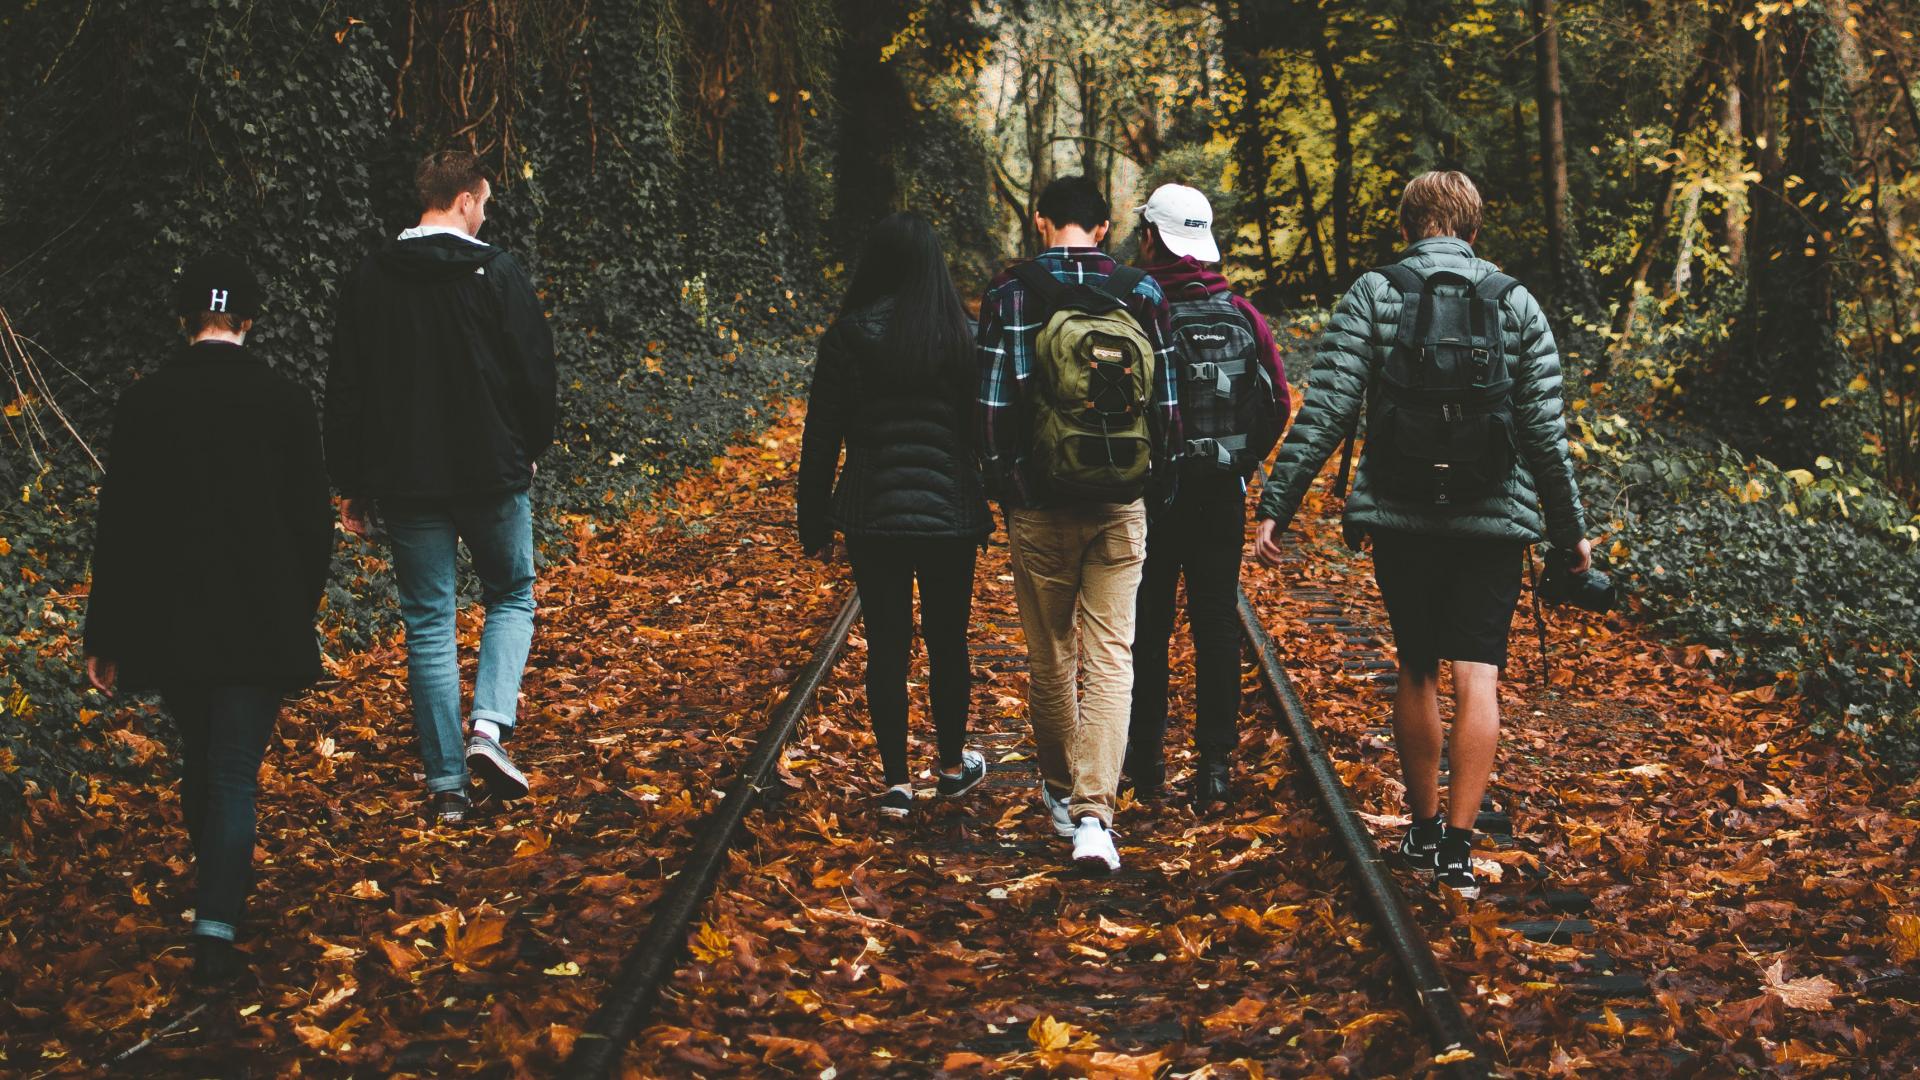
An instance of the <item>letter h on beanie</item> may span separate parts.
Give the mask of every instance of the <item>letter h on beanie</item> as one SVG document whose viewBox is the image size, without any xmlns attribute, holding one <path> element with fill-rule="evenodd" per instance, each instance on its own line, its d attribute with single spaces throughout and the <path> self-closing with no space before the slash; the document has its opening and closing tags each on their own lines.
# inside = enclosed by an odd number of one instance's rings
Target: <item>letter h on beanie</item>
<svg viewBox="0 0 1920 1080">
<path fill-rule="evenodd" d="M 262 291 L 257 278 L 245 261 L 236 255 L 225 252 L 212 252 L 199 257 L 186 266 L 176 286 L 174 298 L 174 313 L 185 319 L 205 312 L 223 313 L 244 320 L 256 319 L 262 299 Z"/>
</svg>

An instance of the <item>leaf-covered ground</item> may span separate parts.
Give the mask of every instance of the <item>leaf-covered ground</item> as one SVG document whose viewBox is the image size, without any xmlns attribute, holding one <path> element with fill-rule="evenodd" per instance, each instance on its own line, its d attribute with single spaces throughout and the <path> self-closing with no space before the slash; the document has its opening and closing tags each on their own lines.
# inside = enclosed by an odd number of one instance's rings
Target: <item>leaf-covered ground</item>
<svg viewBox="0 0 1920 1080">
<path fill-rule="evenodd" d="M 455 832 L 424 827 L 398 644 L 340 659 L 332 683 L 288 708 L 264 775 L 254 932 L 245 942 L 260 982 L 159 1038 L 125 1065 L 138 1075 L 541 1075 L 562 1059 L 689 839 L 845 592 L 844 571 L 800 559 L 789 528 L 797 416 L 680 484 L 665 508 L 599 532 L 584 522 L 542 575 L 540 624 L 517 751 L 538 776 L 532 797 Z M 667 998 L 627 1058 L 632 1075 L 925 1075 L 932 1071 L 1134 1075 L 1420 1074 L 1426 1047 L 1350 899 L 1342 867 L 1301 798 L 1250 675 L 1239 809 L 1204 822 L 1174 802 L 1122 810 L 1124 874 L 1106 883 L 1077 879 L 1034 805 L 1017 622 L 999 548 L 982 561 L 976 611 L 976 726 L 993 766 L 989 784 L 960 804 L 926 801 L 905 828 L 879 824 L 855 644 L 784 763 L 790 794 L 754 818 Z M 1500 928 L 1513 915 L 1493 903 L 1454 912 L 1411 884 L 1421 915 L 1489 1045 L 1521 1074 L 1906 1074 L 1915 1060 L 1920 910 L 1910 789 L 1893 789 L 1848 752 L 1798 736 L 1791 703 L 1733 693 L 1715 680 L 1711 654 L 1649 642 L 1619 620 L 1556 618 L 1553 675 L 1544 683 L 1518 632 L 1498 795 L 1510 805 L 1519 846 L 1493 854 L 1512 891 L 1533 866 L 1594 896 L 1596 939 L 1541 946 Z M 0 1074 L 88 1074 L 192 1008 L 185 952 L 186 846 L 158 723 L 145 708 L 123 707 L 122 738 L 153 765 L 151 782 L 100 784 L 85 802 L 43 800 L 9 829 L 18 854 L 0 873 Z M 1377 624 L 1366 565 L 1337 548 L 1322 508 L 1307 509 L 1309 560 L 1247 577 L 1347 775 L 1388 837 L 1400 804 L 1380 698 L 1289 592 L 1312 583 Z M 1602 1004 L 1564 989 L 1596 947 L 1649 977 L 1657 996 Z"/>
</svg>

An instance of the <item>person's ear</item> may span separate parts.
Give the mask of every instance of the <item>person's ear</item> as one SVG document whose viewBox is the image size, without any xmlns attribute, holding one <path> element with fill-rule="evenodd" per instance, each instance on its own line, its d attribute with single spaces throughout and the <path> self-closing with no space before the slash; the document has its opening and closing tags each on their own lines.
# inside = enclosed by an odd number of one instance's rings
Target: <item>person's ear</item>
<svg viewBox="0 0 1920 1080">
<path fill-rule="evenodd" d="M 1035 230 L 1043 239 L 1049 237 L 1053 231 L 1052 223 L 1037 211 L 1032 216 L 1032 220 Z"/>
<path fill-rule="evenodd" d="M 237 332 L 244 335 L 250 332 L 254 325 L 255 319 L 248 318 L 241 321 L 237 329 Z"/>
<path fill-rule="evenodd" d="M 1480 230 L 1477 226 L 1466 239 L 1466 243 L 1470 246 L 1476 245 Z"/>
<path fill-rule="evenodd" d="M 1094 228 L 1091 233 L 1094 243 L 1096 246 L 1102 243 L 1110 231 L 1110 221 L 1104 221 Z"/>
</svg>

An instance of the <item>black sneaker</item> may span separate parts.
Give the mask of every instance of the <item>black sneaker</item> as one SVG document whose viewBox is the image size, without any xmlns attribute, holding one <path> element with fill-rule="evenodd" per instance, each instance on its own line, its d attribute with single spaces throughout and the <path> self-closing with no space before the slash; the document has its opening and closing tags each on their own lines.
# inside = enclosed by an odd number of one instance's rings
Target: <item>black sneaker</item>
<svg viewBox="0 0 1920 1080">
<path fill-rule="evenodd" d="M 433 793 L 431 798 L 430 811 L 431 817 L 435 825 L 454 826 L 464 823 L 470 810 L 470 800 L 464 792 L 458 790 Z"/>
<path fill-rule="evenodd" d="M 498 741 L 483 735 L 473 735 L 469 741 L 466 753 L 466 760 L 470 772 L 483 780 L 489 793 L 507 800 L 524 798 L 529 790 L 528 778 L 513 764 Z"/>
<path fill-rule="evenodd" d="M 895 787 L 887 790 L 881 798 L 879 811 L 883 816 L 904 820 L 912 811 L 913 796 L 910 788 Z"/>
<path fill-rule="evenodd" d="M 1194 803 L 1197 811 L 1204 814 L 1216 809 L 1225 809 L 1231 802 L 1231 764 L 1228 760 L 1202 758 L 1195 775 L 1194 786 Z"/>
<path fill-rule="evenodd" d="M 961 768 L 958 774 L 949 774 L 943 771 L 939 774 L 937 784 L 938 792 L 942 797 L 953 798 L 964 795 L 979 785 L 986 775 L 987 764 L 983 754 L 975 750 L 963 750 L 961 757 Z"/>
<path fill-rule="evenodd" d="M 1445 819 L 1443 815 L 1435 815 L 1432 819 L 1424 821 L 1416 819 L 1408 828 L 1398 848 L 1399 853 L 1414 870 L 1431 872 L 1436 866 L 1435 858 L 1445 829 Z"/>
<path fill-rule="evenodd" d="M 1467 900 L 1477 899 L 1479 895 L 1479 882 L 1472 865 L 1473 830 L 1448 827 L 1436 848 L 1434 867 L 1434 879 L 1436 884 Z"/>
</svg>

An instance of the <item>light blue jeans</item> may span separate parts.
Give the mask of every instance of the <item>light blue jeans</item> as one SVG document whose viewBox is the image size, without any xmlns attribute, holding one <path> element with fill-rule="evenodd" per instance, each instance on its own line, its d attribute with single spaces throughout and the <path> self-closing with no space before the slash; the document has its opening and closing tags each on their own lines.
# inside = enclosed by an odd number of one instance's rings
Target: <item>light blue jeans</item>
<svg viewBox="0 0 1920 1080">
<path fill-rule="evenodd" d="M 525 493 L 432 501 L 385 500 L 380 504 L 391 543 L 401 613 L 406 630 L 409 687 L 428 789 L 433 792 L 464 790 L 468 784 L 456 629 L 456 572 L 458 543 L 464 539 L 481 585 L 485 615 L 470 717 L 495 721 L 507 737 L 515 721 L 521 681 L 533 636 L 535 579 L 529 495 Z"/>
</svg>

